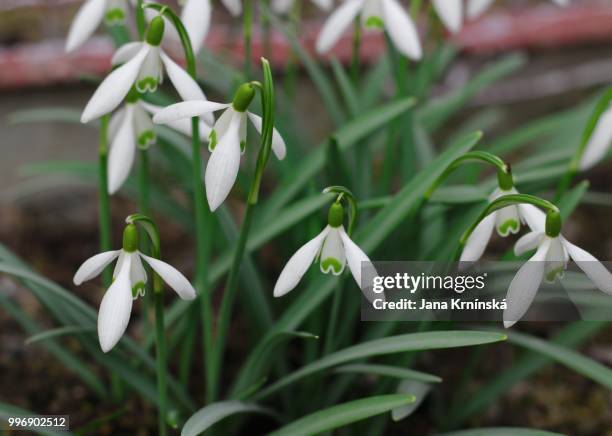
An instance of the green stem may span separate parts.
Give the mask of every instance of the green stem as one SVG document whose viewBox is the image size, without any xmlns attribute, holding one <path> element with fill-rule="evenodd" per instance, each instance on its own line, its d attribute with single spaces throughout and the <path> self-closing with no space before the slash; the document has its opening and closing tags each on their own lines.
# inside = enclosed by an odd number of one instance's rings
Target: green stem
<svg viewBox="0 0 612 436">
<path fill-rule="evenodd" d="M 203 348 L 205 367 L 205 373 L 206 396 L 211 403 L 214 399 L 215 384 L 212 349 L 213 349 L 212 332 L 213 315 L 212 314 L 210 292 L 207 275 L 208 254 L 207 231 L 210 226 L 212 217 L 204 196 L 204 187 L 201 170 L 202 162 L 200 151 L 200 137 L 198 117 L 193 117 L 192 122 L 192 178 L 194 194 L 194 206 L 196 226 L 196 268 L 195 287 L 198 293 L 202 313 L 203 335 Z M 154 9 L 162 13 L 172 22 L 178 33 L 184 50 L 188 72 L 193 79 L 197 81 L 196 60 L 187 31 L 179 17 L 167 6 L 155 3 L 145 3 L 145 7 Z"/>
<path fill-rule="evenodd" d="M 252 37 L 253 11 L 253 6 L 251 0 L 244 0 L 243 19 L 244 50 L 244 73 L 247 80 L 251 78 Z"/>
<path fill-rule="evenodd" d="M 341 305 L 343 284 L 339 281 L 337 286 L 334 292 L 330 314 L 324 346 L 323 352 L 323 356 L 326 356 L 334 350 L 335 340 L 335 333 L 339 311 Z"/>
<path fill-rule="evenodd" d="M 100 248 L 102 252 L 111 250 L 111 227 L 110 204 L 108 190 L 108 177 L 107 170 L 108 148 L 108 134 L 109 116 L 105 115 L 101 118 L 100 131 L 100 136 L 98 152 L 99 162 L 99 222 Z M 102 273 L 104 288 L 110 287 L 112 280 L 111 270 L 107 267 Z"/>
<path fill-rule="evenodd" d="M 167 402 L 166 361 L 167 361 L 164 325 L 163 292 L 154 292 L 155 306 L 155 321 L 156 343 L 156 362 L 157 384 L 159 407 L 158 417 L 159 435 L 164 436 L 167 434 L 166 420 L 167 412 Z"/>
<path fill-rule="evenodd" d="M 143 0 L 137 0 L 135 9 L 136 23 L 138 34 L 140 40 L 144 40 L 145 35 L 146 23 L 143 6 Z"/>
<path fill-rule="evenodd" d="M 353 29 L 352 50 L 351 72 L 351 76 L 354 86 L 358 86 L 360 65 L 360 57 L 361 35 L 361 28 L 360 17 L 356 17 L 354 21 Z"/>
<path fill-rule="evenodd" d="M 263 85 L 261 87 L 262 115 L 261 147 L 258 154 L 255 171 L 248 196 L 246 209 L 239 235 L 221 304 L 214 351 L 214 369 L 212 381 L 215 385 L 214 393 L 216 394 L 218 382 L 221 378 L 221 363 L 223 359 L 227 333 L 229 326 L 233 305 L 237 294 L 239 274 L 242 261 L 252 222 L 253 211 L 258 201 L 261 183 L 266 164 L 271 152 L 273 128 L 274 98 L 272 76 L 269 62 L 262 57 L 262 62 L 264 77 Z"/>
<path fill-rule="evenodd" d="M 140 162 L 138 174 L 139 192 L 139 210 L 141 214 L 148 215 L 149 213 L 149 164 L 148 151 L 145 149 L 140 149 L 139 152 Z"/>
</svg>

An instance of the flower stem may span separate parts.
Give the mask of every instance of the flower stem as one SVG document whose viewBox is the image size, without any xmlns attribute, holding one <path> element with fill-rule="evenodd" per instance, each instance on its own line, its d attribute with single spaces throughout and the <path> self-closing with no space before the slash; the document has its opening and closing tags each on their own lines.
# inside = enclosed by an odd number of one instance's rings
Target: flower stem
<svg viewBox="0 0 612 436">
<path fill-rule="evenodd" d="M 149 213 L 149 165 L 148 152 L 144 149 L 139 149 L 140 162 L 138 174 L 139 192 L 139 210 L 141 214 L 148 215 Z"/>
<path fill-rule="evenodd" d="M 334 350 L 335 340 L 334 342 L 338 315 L 341 305 L 343 285 L 343 281 L 339 281 L 334 292 L 331 309 L 330 310 L 330 316 L 327 328 L 323 352 L 323 357 L 330 353 Z"/>
<path fill-rule="evenodd" d="M 358 85 L 359 78 L 360 62 L 361 31 L 360 17 L 356 17 L 354 21 L 354 26 L 352 44 L 351 76 L 354 86 Z"/>
<path fill-rule="evenodd" d="M 215 395 L 217 388 L 217 383 L 220 379 L 221 365 L 223 358 L 227 333 L 230 321 L 232 309 L 237 293 L 240 268 L 252 222 L 253 211 L 258 201 L 260 188 L 265 167 L 271 151 L 273 130 L 273 106 L 274 98 L 271 69 L 267 60 L 262 58 L 264 80 L 262 88 L 262 118 L 261 147 L 258 154 L 255 171 L 248 196 L 246 209 L 234 254 L 232 263 L 220 308 L 216 339 L 214 349 L 214 370 L 212 380 L 215 384 Z"/>
<path fill-rule="evenodd" d="M 155 309 L 155 322 L 156 344 L 156 361 L 157 383 L 159 407 L 158 421 L 159 429 L 159 435 L 165 436 L 167 433 L 166 421 L 167 411 L 166 363 L 167 359 L 164 322 L 163 301 L 163 293 L 154 291 Z"/>
<path fill-rule="evenodd" d="M 253 9 L 252 0 L 244 0 L 243 24 L 244 44 L 244 73 L 247 80 L 251 79 L 252 34 L 253 14 Z"/>
<path fill-rule="evenodd" d="M 100 247 L 102 252 L 111 250 L 110 205 L 108 190 L 107 157 L 108 159 L 108 134 L 109 116 L 105 115 L 101 118 L 100 131 L 100 136 L 98 152 L 99 162 L 99 223 Z M 102 273 L 104 287 L 107 288 L 110 286 L 112 281 L 111 270 L 107 267 Z"/>
</svg>

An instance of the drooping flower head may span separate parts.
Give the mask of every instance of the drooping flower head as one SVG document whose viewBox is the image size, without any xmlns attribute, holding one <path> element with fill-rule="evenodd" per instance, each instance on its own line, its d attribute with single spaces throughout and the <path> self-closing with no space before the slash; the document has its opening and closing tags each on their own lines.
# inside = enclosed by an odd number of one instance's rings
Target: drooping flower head
<svg viewBox="0 0 612 436">
<path fill-rule="evenodd" d="M 141 42 L 130 42 L 120 47 L 112 58 L 113 65 L 120 65 L 111 72 L 101 83 L 87 104 L 81 117 L 81 121 L 85 123 L 111 112 L 121 103 L 133 86 L 141 93 L 154 92 L 164 79 L 164 69 L 179 95 L 185 100 L 199 99 L 204 100 L 205 96 L 192 77 L 171 59 L 160 46 L 164 33 L 165 26 L 163 18 L 158 15 L 151 21 L 147 30 L 145 41 Z"/>
<path fill-rule="evenodd" d="M 157 137 L 151 117 L 164 108 L 143 101 L 139 93 L 133 87 L 126 97 L 123 107 L 114 113 L 110 120 L 108 133 L 110 141 L 110 148 L 107 166 L 108 178 L 108 194 L 113 194 L 117 192 L 128 177 L 134 162 L 137 148 L 146 149 L 156 143 Z M 191 120 L 183 119 L 169 123 L 168 126 L 175 130 L 188 136 L 191 136 Z M 201 120 L 199 126 L 200 131 L 207 135 L 210 133 L 210 127 Z"/>
<path fill-rule="evenodd" d="M 247 119 L 251 121 L 256 130 L 261 134 L 262 128 L 262 118 L 247 110 L 255 95 L 255 86 L 251 83 L 245 83 L 239 87 L 231 103 L 218 103 L 201 100 L 186 101 L 169 106 L 155 115 L 153 119 L 155 123 L 164 124 L 194 117 L 210 115 L 214 111 L 223 110 L 222 114 L 215 123 L 210 134 L 209 143 L 209 148 L 211 155 L 206 167 L 205 176 L 206 193 L 209 205 L 212 211 L 216 210 L 228 196 L 236 180 L 240 164 L 240 156 L 245 150 L 247 135 Z M 283 139 L 276 129 L 273 129 L 272 150 L 279 160 L 285 159 L 286 147 Z"/>
<path fill-rule="evenodd" d="M 344 32 L 358 15 L 361 15 L 361 26 L 367 30 L 386 30 L 398 51 L 412 59 L 417 60 L 421 58 L 422 51 L 416 26 L 397 0 L 347 0 L 332 13 L 323 26 L 317 40 L 316 45 L 317 52 L 324 53 L 330 50 L 336 43 Z"/>
<path fill-rule="evenodd" d="M 73 51 L 82 46 L 93 34 L 102 22 L 105 21 L 107 25 L 116 25 L 124 23 L 127 15 L 127 0 L 86 0 L 77 13 L 70 27 L 65 45 L 65 50 L 69 52 Z"/>
<path fill-rule="evenodd" d="M 597 288 L 606 293 L 612 295 L 612 275 L 601 262 L 588 252 L 566 240 L 561 234 L 561 218 L 558 210 L 552 210 L 547 213 L 545 229 L 528 233 L 518 240 L 514 249 L 515 254 L 519 256 L 531 250 L 536 249 L 535 254 L 526 262 L 520 268 L 510 284 L 506 298 L 507 306 L 503 316 L 505 328 L 509 328 L 521 318 L 528 310 L 539 288 L 542 281 L 552 282 L 563 277 L 568 262 L 571 258 L 577 265 L 589 278 Z"/>
<path fill-rule="evenodd" d="M 493 4 L 494 0 L 467 0 L 466 10 L 466 14 L 469 19 L 474 19 L 478 17 L 483 13 Z M 570 0 L 552 0 L 556 5 L 561 6 L 567 6 L 570 2 Z"/>
<path fill-rule="evenodd" d="M 98 317 L 98 333 L 100 345 L 104 352 L 110 351 L 118 342 L 125 331 L 129 322 L 133 301 L 140 296 L 144 296 L 147 279 L 147 275 L 142 263 L 143 259 L 162 280 L 168 284 L 182 299 L 193 300 L 196 296 L 195 290 L 189 282 L 180 272 L 170 265 L 160 260 L 145 255 L 138 250 L 138 230 L 134 224 L 128 224 L 125 228 L 123 236 L 123 249 L 100 253 L 86 260 L 79 268 L 75 274 L 73 280 L 74 284 L 78 285 L 97 276 L 113 261 L 117 259 L 113 274 L 113 282 L 106 292 L 101 302 Z"/>
<path fill-rule="evenodd" d="M 347 264 L 355 281 L 369 300 L 374 297 L 367 289 L 367 283 L 362 282 L 362 262 L 371 263 L 366 254 L 353 242 L 344 227 L 344 208 L 338 199 L 330 207 L 328 214 L 328 225 L 314 238 L 297 250 L 284 267 L 275 285 L 273 293 L 274 297 L 280 297 L 288 293 L 295 288 L 311 265 L 318 260 L 320 271 L 326 274 L 341 275 Z M 377 298 L 385 299 L 383 294 L 379 294 Z"/>
<path fill-rule="evenodd" d="M 474 262 L 480 259 L 495 229 L 500 236 L 505 237 L 519 232 L 521 225 L 526 223 L 532 231 L 543 231 L 545 222 L 545 216 L 543 212 L 533 205 L 524 203 L 516 205 L 510 205 L 495 211 L 488 215 L 482 220 L 478 224 L 470 235 L 461 253 L 460 262 Z M 507 165 L 507 171 L 498 171 L 498 179 L 499 187 L 493 191 L 489 198 L 489 204 L 506 195 L 518 194 L 517 190 L 515 189 L 511 171 Z"/>
<path fill-rule="evenodd" d="M 601 110 L 594 127 L 590 134 L 586 143 L 578 164 L 578 169 L 583 170 L 588 170 L 596 165 L 604 159 L 612 143 L 612 108 L 610 104 L 612 97 L 612 91 L 608 91 L 598 104 L 602 109 L 596 108 L 596 111 Z"/>
</svg>

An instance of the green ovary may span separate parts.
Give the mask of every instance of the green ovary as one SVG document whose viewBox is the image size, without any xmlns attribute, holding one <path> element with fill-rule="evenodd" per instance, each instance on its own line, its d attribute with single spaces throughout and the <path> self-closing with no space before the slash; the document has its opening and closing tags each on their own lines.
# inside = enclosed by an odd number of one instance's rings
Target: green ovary
<svg viewBox="0 0 612 436">
<path fill-rule="evenodd" d="M 210 134 L 209 135 L 209 143 L 208 147 L 211 152 L 213 151 L 217 144 L 217 135 L 215 130 L 212 130 Z"/>
<path fill-rule="evenodd" d="M 143 93 L 148 91 L 153 92 L 157 89 L 158 83 L 157 79 L 156 79 L 152 77 L 146 77 L 144 78 L 139 80 L 136 87 L 139 92 Z"/>
<path fill-rule="evenodd" d="M 554 283 L 557 278 L 562 279 L 564 275 L 564 268 L 563 266 L 559 266 L 546 272 L 545 276 L 545 280 L 549 283 Z"/>
<path fill-rule="evenodd" d="M 519 231 L 520 225 L 518 221 L 513 219 L 511 219 L 504 222 L 499 226 L 498 225 L 498 230 L 499 234 L 505 237 L 506 236 L 510 233 L 516 233 Z"/>
<path fill-rule="evenodd" d="M 330 257 L 326 258 L 321 261 L 321 268 L 323 272 L 327 273 L 331 271 L 332 272 L 337 275 L 341 273 L 343 269 L 343 264 L 338 260 L 334 258 Z"/>
<path fill-rule="evenodd" d="M 365 22 L 365 27 L 369 28 L 382 29 L 384 28 L 384 23 L 382 19 L 380 17 L 376 16 L 369 16 Z"/>
<path fill-rule="evenodd" d="M 124 23 L 126 18 L 124 10 L 119 8 L 113 8 L 115 9 L 110 9 L 106 11 L 105 18 L 105 22 L 110 25 L 115 25 Z"/>
</svg>

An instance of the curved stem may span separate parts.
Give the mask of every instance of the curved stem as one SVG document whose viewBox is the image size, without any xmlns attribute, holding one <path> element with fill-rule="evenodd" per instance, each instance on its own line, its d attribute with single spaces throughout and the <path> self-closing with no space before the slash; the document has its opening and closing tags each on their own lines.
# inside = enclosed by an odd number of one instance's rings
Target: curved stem
<svg viewBox="0 0 612 436">
<path fill-rule="evenodd" d="M 140 40 L 144 40 L 146 27 L 146 21 L 144 13 L 143 4 L 143 0 L 137 0 L 135 8 L 136 25 L 138 33 Z"/>
<path fill-rule="evenodd" d="M 549 212 L 559 212 L 559 209 L 553 203 L 535 196 L 527 194 L 508 194 L 510 195 L 505 195 L 498 198 L 489 204 L 476 220 L 463 234 L 460 239 L 460 243 L 464 245 L 471 234 L 480 222 L 488 215 L 495 211 L 512 205 L 521 204 L 531 204 L 537 207 L 543 208 Z"/>
<path fill-rule="evenodd" d="M 215 385 L 215 395 L 217 388 L 217 384 L 221 377 L 221 368 L 233 305 L 237 294 L 240 269 L 252 222 L 253 212 L 258 200 L 259 192 L 264 170 L 271 151 L 273 127 L 273 107 L 274 99 L 271 69 L 267 60 L 262 57 L 262 64 L 264 76 L 262 95 L 262 145 L 259 151 L 255 172 L 249 193 L 244 217 L 237 244 L 234 251 L 233 259 L 220 308 L 214 352 L 213 376 L 212 380 Z"/>
<path fill-rule="evenodd" d="M 500 157 L 484 151 L 472 151 L 464 154 L 453 161 L 428 189 L 424 194 L 425 199 L 429 199 L 433 193 L 446 178 L 463 164 L 476 162 L 487 163 L 492 165 L 497 168 L 498 171 L 506 174 L 510 174 L 510 168 Z"/>
<path fill-rule="evenodd" d="M 349 222 L 347 232 L 349 236 L 351 236 L 356 221 L 358 216 L 358 207 L 357 202 L 354 196 L 350 190 L 343 186 L 336 185 L 334 186 L 330 186 L 324 189 L 322 192 L 324 194 L 332 193 L 341 195 L 336 201 L 338 201 L 342 198 L 346 199 L 346 200 L 349 205 Z"/>
</svg>

